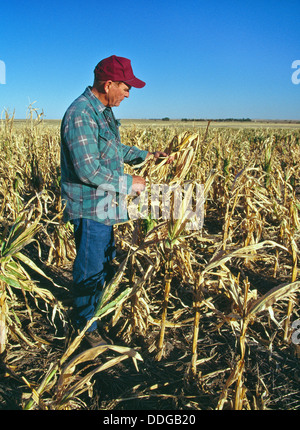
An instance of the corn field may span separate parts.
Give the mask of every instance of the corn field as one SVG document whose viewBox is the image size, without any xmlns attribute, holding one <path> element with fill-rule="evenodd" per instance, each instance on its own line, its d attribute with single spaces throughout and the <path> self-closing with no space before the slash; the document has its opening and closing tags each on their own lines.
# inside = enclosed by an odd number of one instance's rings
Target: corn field
<svg viewBox="0 0 300 430">
<path fill-rule="evenodd" d="M 163 159 L 126 167 L 128 173 L 145 175 L 148 189 L 153 184 L 181 185 L 198 183 L 203 185 L 203 225 L 197 229 L 189 229 L 184 203 L 178 218 L 163 219 L 161 208 L 156 208 L 155 217 L 151 213 L 115 227 L 117 256 L 114 262 L 116 273 L 110 284 L 105 287 L 94 318 L 103 322 L 115 344 L 89 348 L 83 342 L 86 327 L 79 335 L 72 327 L 72 264 L 75 252 L 71 225 L 62 223 L 63 205 L 60 198 L 60 146 L 59 125 L 48 122 L 31 105 L 27 120 L 20 124 L 7 111 L 0 125 L 1 168 L 0 207 L 0 358 L 0 409 L 57 410 L 78 409 L 117 410 L 136 409 L 233 410 L 300 409 L 299 340 L 295 332 L 299 320 L 300 156 L 300 128 L 228 128 L 214 127 L 208 122 L 206 127 L 132 124 L 121 128 L 123 143 L 154 151 L 166 149 L 174 156 L 174 162 L 168 165 Z M 195 203 L 195 195 L 189 200 Z"/>
</svg>

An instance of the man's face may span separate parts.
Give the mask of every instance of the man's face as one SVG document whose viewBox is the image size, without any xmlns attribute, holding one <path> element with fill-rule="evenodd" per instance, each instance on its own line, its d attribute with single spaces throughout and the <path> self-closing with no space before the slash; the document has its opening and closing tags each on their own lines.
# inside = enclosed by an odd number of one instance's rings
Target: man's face
<svg viewBox="0 0 300 430">
<path fill-rule="evenodd" d="M 112 107 L 117 106 L 119 106 L 125 97 L 127 98 L 129 97 L 130 85 L 123 83 L 124 82 L 119 83 L 115 82 L 111 82 L 108 87 L 107 94 L 106 92 L 107 96 L 108 106 Z"/>
</svg>

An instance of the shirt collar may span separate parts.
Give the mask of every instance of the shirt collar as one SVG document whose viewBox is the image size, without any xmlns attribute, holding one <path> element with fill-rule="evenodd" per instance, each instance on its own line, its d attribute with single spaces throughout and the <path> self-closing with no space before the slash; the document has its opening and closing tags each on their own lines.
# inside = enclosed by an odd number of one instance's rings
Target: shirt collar
<svg viewBox="0 0 300 430">
<path fill-rule="evenodd" d="M 91 90 L 92 86 L 88 86 L 84 92 L 83 95 L 87 97 L 93 106 L 95 110 L 99 112 L 99 113 L 103 113 L 103 112 L 106 108 L 106 107 L 94 94 Z"/>
</svg>

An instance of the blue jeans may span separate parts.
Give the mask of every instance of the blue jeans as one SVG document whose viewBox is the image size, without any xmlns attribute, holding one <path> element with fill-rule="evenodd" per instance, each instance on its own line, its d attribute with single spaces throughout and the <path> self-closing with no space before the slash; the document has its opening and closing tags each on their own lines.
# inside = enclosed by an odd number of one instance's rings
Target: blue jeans
<svg viewBox="0 0 300 430">
<path fill-rule="evenodd" d="M 74 309 L 74 322 L 77 329 L 81 330 L 89 320 L 93 317 L 103 288 L 104 282 L 109 282 L 112 278 L 114 273 L 111 262 L 115 256 L 115 249 L 113 227 L 105 225 L 89 219 L 76 219 L 72 221 L 74 225 L 74 234 L 77 254 L 73 266 Z M 97 327 L 96 321 L 88 330 L 93 332 Z"/>
</svg>

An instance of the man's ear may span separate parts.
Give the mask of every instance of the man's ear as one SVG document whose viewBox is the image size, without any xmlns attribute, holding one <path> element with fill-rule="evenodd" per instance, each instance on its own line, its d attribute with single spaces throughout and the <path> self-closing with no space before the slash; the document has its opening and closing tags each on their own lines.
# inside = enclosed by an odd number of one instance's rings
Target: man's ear
<svg viewBox="0 0 300 430">
<path fill-rule="evenodd" d="M 108 93 L 108 91 L 113 82 L 110 80 L 109 80 L 105 82 L 104 87 L 105 92 Z"/>
</svg>

